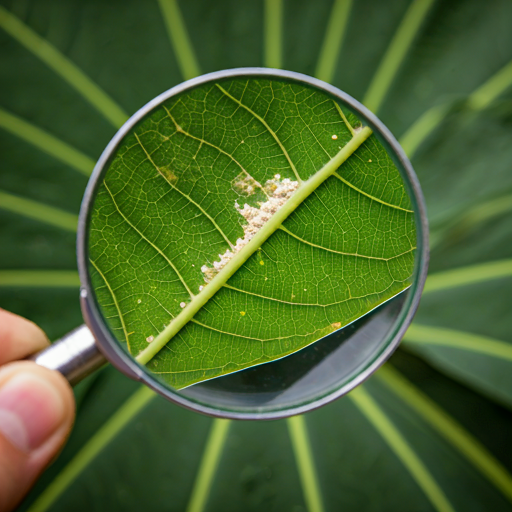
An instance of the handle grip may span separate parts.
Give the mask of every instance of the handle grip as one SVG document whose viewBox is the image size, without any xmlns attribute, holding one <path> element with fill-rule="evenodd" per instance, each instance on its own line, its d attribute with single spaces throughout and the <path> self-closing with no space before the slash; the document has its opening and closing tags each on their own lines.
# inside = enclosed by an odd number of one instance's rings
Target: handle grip
<svg viewBox="0 0 512 512">
<path fill-rule="evenodd" d="M 28 358 L 38 364 L 47 368 L 58 371 L 68 380 L 71 385 L 75 385 L 87 376 L 102 366 L 107 362 L 105 358 L 99 350 L 91 332 L 86 325 L 82 325 L 67 334 L 47 348 L 39 352 Z"/>
</svg>

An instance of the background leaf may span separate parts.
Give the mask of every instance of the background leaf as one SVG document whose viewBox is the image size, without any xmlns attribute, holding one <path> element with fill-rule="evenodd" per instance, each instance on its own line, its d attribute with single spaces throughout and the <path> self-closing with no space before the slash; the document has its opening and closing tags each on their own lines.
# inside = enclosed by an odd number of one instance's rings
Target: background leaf
<svg viewBox="0 0 512 512">
<path fill-rule="evenodd" d="M 209 446 L 211 421 L 156 399 L 118 425 L 118 433 L 95 452 L 90 448 L 138 387 L 109 368 L 80 387 L 78 421 L 68 446 L 21 506 L 21 510 L 103 509 L 108 510 L 185 510 L 193 496 L 195 510 L 281 510 L 511 510 L 511 464 L 510 361 L 465 348 L 463 343 L 453 352 L 427 340 L 414 345 L 426 363 L 400 349 L 391 361 L 410 382 L 399 389 L 414 393 L 410 402 L 393 391 L 379 372 L 363 388 L 362 399 L 349 396 L 305 417 L 309 453 L 289 442 L 288 423 L 231 423 L 217 450 L 208 450 L 211 471 L 203 471 L 203 449 Z M 264 65 L 271 56 L 287 69 L 314 74 L 321 55 L 333 55 L 324 73 L 335 85 L 362 100 L 411 2 L 280 1 L 270 24 L 269 2 L 185 2 L 13 1 L 4 0 L 1 5 L 73 63 L 127 113 L 131 113 L 159 93 L 184 80 L 179 61 L 188 39 L 201 72 L 240 66 Z M 426 11 L 377 113 L 398 137 L 415 130 L 413 162 L 424 189 L 435 232 L 430 270 L 434 273 L 510 259 L 510 137 L 511 91 L 505 70 L 512 57 L 509 2 L 494 0 L 483 9 L 477 0 L 436 2 Z M 57 281 L 45 271 L 75 271 L 74 233 L 19 214 L 0 201 L 0 286 L 0 305 L 38 321 L 54 339 L 81 322 L 76 288 L 47 286 Z M 2 108 L 95 160 L 116 131 L 114 124 L 58 72 L 6 30 L 3 10 L 0 24 Z M 61 157 L 30 140 L 31 131 L 15 134 L 0 115 L 2 155 L 0 190 L 77 215 L 87 176 Z M 496 279 L 427 293 L 418 314 L 417 325 L 463 332 L 508 343 L 511 328 L 502 307 L 510 302 L 510 287 Z M 179 7 L 187 37 L 174 43 L 160 6 Z M 341 16 L 348 10 L 344 32 L 336 44 L 323 45 L 332 19 Z M 386 414 L 388 430 L 383 434 L 361 410 Z M 39 288 L 28 288 L 25 271 L 39 270 Z M 502 85 L 493 91 L 483 86 L 499 76 Z M 88 461 L 74 476 L 65 468 L 80 468 L 76 461 Z M 486 98 L 485 108 L 476 108 L 474 98 Z M 264 49 L 271 40 L 272 51 Z"/>
</svg>

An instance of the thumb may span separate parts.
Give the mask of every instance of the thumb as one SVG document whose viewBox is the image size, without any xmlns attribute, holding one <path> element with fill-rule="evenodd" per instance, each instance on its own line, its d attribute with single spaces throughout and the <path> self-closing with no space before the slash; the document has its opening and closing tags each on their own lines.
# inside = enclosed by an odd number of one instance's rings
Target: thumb
<svg viewBox="0 0 512 512">
<path fill-rule="evenodd" d="M 72 425 L 74 414 L 74 400 L 70 386 L 60 374 L 27 361 L 23 361 L 8 364 L 0 368 L 0 511 L 11 511 L 28 491 L 38 476 L 60 450 L 68 435 Z"/>
</svg>

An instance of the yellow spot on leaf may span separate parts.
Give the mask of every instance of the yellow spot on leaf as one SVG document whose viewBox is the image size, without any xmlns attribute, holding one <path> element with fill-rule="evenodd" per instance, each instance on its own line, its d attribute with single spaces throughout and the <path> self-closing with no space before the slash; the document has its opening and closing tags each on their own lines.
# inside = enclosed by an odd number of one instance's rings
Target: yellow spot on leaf
<svg viewBox="0 0 512 512">
<path fill-rule="evenodd" d="M 163 166 L 158 168 L 159 171 L 165 178 L 169 183 L 174 184 L 179 180 L 172 170 L 170 170 L 167 166 Z"/>
<path fill-rule="evenodd" d="M 330 325 L 335 329 L 337 329 L 341 328 L 341 322 L 336 322 Z"/>
<path fill-rule="evenodd" d="M 240 311 L 240 315 L 243 316 L 245 316 L 246 312 L 244 311 Z"/>
<path fill-rule="evenodd" d="M 338 136 L 335 134 L 333 134 L 332 137 L 333 140 L 337 140 Z"/>
<path fill-rule="evenodd" d="M 264 265 L 265 264 L 263 260 L 262 259 L 259 263 L 261 264 L 259 265 Z"/>
<path fill-rule="evenodd" d="M 255 180 L 245 172 L 241 172 L 232 182 L 232 187 L 238 194 L 246 196 L 250 196 L 256 192 L 256 189 L 262 189 L 261 184 Z"/>
</svg>

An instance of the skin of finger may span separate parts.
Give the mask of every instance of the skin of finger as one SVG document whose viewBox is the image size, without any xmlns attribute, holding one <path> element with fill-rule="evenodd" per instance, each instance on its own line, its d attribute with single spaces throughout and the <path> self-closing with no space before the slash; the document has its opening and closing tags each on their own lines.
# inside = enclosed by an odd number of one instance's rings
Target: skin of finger
<svg viewBox="0 0 512 512">
<path fill-rule="evenodd" d="M 0 387 L 19 372 L 32 372 L 50 382 L 60 394 L 64 403 L 64 410 L 63 421 L 51 436 L 40 446 L 28 454 L 16 448 L 0 434 L 0 511 L 10 512 L 15 508 L 30 489 L 38 477 L 48 464 L 55 458 L 62 448 L 69 434 L 73 424 L 75 412 L 74 396 L 70 386 L 63 376 L 57 372 L 39 366 L 32 362 L 26 361 L 7 364 L 0 369 Z"/>
<path fill-rule="evenodd" d="M 0 308 L 0 365 L 13 361 L 24 358 L 48 346 L 49 342 L 45 334 L 39 327 L 29 320 Z"/>
</svg>

